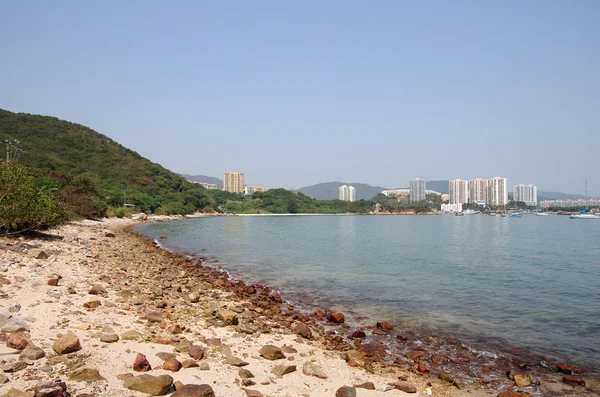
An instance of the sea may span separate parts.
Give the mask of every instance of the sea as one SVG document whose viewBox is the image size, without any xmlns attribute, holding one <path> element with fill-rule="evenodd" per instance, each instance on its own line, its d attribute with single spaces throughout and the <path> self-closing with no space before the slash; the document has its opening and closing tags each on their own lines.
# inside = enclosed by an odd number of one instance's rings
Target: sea
<svg viewBox="0 0 600 397">
<path fill-rule="evenodd" d="M 427 215 L 345 216 L 238 216 L 195 218 L 138 225 L 135 231 L 157 241 L 166 249 L 185 254 L 200 253 L 210 259 L 209 265 L 222 267 L 235 279 L 267 285 L 280 292 L 283 298 L 309 312 L 318 308 L 344 312 L 349 323 L 357 327 L 385 320 L 402 330 L 411 330 L 461 339 L 475 350 L 495 354 L 494 350 L 510 349 L 540 356 L 545 360 L 575 364 L 597 373 L 600 368 L 600 220 L 572 220 L 564 216 L 545 216 L 525 215 L 521 217 Z"/>
</svg>

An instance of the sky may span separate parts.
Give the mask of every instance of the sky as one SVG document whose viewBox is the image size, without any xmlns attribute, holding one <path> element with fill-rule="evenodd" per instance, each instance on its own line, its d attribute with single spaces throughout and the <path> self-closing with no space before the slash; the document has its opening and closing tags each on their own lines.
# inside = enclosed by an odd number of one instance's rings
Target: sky
<svg viewBox="0 0 600 397">
<path fill-rule="evenodd" d="M 430 180 L 504 176 L 510 184 L 533 183 L 541 190 L 584 194 L 584 179 L 589 181 L 590 195 L 600 195 L 599 153 L 600 145 L 600 0 L 417 1 L 181 1 L 113 1 L 20 0 L 2 2 L 0 32 L 0 108 L 16 112 L 49 115 L 86 125 L 176 172 L 222 177 L 223 171 L 243 170 L 246 184 L 273 187 L 295 188 L 327 181 L 362 182 L 389 188 L 408 186 L 408 180 L 418 177 Z"/>
</svg>

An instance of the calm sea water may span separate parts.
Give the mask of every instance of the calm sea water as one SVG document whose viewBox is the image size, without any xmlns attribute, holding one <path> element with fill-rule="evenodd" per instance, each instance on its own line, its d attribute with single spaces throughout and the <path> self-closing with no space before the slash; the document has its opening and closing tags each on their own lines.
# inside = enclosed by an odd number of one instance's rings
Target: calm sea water
<svg viewBox="0 0 600 397">
<path fill-rule="evenodd" d="M 206 256 L 213 256 L 236 277 L 252 282 L 268 284 L 281 291 L 284 297 L 318 307 L 333 308 L 365 321 L 390 320 L 400 326 L 454 335 L 475 342 L 483 337 L 500 339 L 505 343 L 556 359 L 573 362 L 596 370 L 600 368 L 600 220 L 571 220 L 563 216 L 508 218 L 475 215 L 462 217 L 448 216 L 307 216 L 199 218 L 141 225 L 136 230 L 154 239 L 164 234 L 169 237 L 160 244 L 180 252 L 198 252 L 204 248 Z"/>
</svg>

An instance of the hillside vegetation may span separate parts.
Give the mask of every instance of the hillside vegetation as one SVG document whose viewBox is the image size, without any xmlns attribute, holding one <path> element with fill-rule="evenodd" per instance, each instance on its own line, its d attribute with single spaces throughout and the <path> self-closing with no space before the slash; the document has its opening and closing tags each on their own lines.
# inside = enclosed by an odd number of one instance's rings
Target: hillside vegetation
<svg viewBox="0 0 600 397">
<path fill-rule="evenodd" d="M 28 167 L 36 178 L 50 191 L 54 191 L 67 205 L 73 214 L 89 217 L 105 215 L 108 207 L 119 207 L 124 205 L 124 188 L 128 203 L 136 205 L 138 211 L 177 214 L 191 213 L 197 211 L 217 209 L 215 201 L 203 188 L 187 182 L 180 176 L 126 148 L 109 138 L 87 127 L 52 117 L 10 112 L 0 109 L 0 141 L 18 139 L 24 152 L 19 157 L 18 162 Z"/>
</svg>

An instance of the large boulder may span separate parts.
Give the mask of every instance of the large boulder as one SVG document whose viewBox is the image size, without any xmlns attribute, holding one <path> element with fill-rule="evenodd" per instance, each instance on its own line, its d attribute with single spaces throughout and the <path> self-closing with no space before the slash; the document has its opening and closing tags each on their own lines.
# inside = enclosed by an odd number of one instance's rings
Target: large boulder
<svg viewBox="0 0 600 397">
<path fill-rule="evenodd" d="M 312 337 L 312 332 L 309 326 L 306 324 L 299 322 L 292 327 L 292 332 L 306 339 L 311 339 Z"/>
<path fill-rule="evenodd" d="M 25 331 L 30 331 L 29 326 L 19 317 L 8 311 L 4 310 L 0 310 L 0 331 L 8 333 L 20 332 Z"/>
<path fill-rule="evenodd" d="M 96 381 L 105 380 L 105 378 L 101 376 L 98 370 L 94 368 L 84 366 L 73 370 L 68 380 L 83 382 L 92 382 Z"/>
<path fill-rule="evenodd" d="M 225 325 L 237 325 L 238 323 L 238 318 L 236 313 L 230 310 L 226 309 L 221 309 L 219 310 L 218 310 L 216 315 L 217 319 L 218 319 L 223 321 Z"/>
<path fill-rule="evenodd" d="M 266 345 L 259 350 L 259 354 L 263 357 L 270 360 L 276 360 L 285 358 L 285 356 L 280 348 L 276 346 L 272 345 Z"/>
<path fill-rule="evenodd" d="M 60 380 L 56 380 L 54 381 L 38 383 L 33 387 L 35 397 L 66 397 L 67 395 L 66 389 L 67 389 L 66 383 Z"/>
<path fill-rule="evenodd" d="M 338 389 L 337 390 L 335 396 L 338 397 L 356 397 L 356 389 L 353 387 L 347 386 L 343 386 Z"/>
<path fill-rule="evenodd" d="M 150 364 L 145 355 L 138 353 L 135 359 L 135 361 L 133 365 L 133 370 L 135 371 L 142 372 L 146 372 L 151 370 L 152 368 Z"/>
<path fill-rule="evenodd" d="M 344 314 L 340 313 L 329 313 L 327 316 L 327 320 L 331 322 L 340 324 L 345 322 L 345 319 Z"/>
<path fill-rule="evenodd" d="M 29 339 L 22 334 L 18 333 L 13 333 L 8 336 L 6 342 L 6 347 L 21 351 L 25 349 L 29 344 Z"/>
<path fill-rule="evenodd" d="M 327 375 L 322 368 L 313 363 L 309 361 L 306 361 L 303 365 L 303 373 L 308 376 L 314 376 L 323 379 L 327 379 L 328 377 Z"/>
<path fill-rule="evenodd" d="M 198 384 L 187 384 L 189 385 L 184 385 L 175 392 L 171 397 L 215 397 L 214 391 L 210 385 L 206 384 L 196 385 Z"/>
<path fill-rule="evenodd" d="M 124 380 L 123 387 L 128 389 L 142 392 L 154 396 L 158 396 L 167 394 L 173 382 L 173 378 L 168 375 L 153 376 L 145 374 L 142 375 L 130 377 Z"/>
<path fill-rule="evenodd" d="M 271 372 L 277 376 L 282 376 L 296 371 L 296 367 L 295 365 L 281 364 L 277 366 L 271 371 Z"/>
<path fill-rule="evenodd" d="M 19 356 L 19 360 L 37 360 L 42 358 L 46 356 L 44 350 L 36 346 L 30 345 L 29 345 L 23 350 L 22 350 Z"/>
<path fill-rule="evenodd" d="M 77 351 L 81 349 L 80 340 L 75 334 L 71 333 L 67 333 L 59 338 L 55 341 L 52 347 L 55 352 L 59 354 L 66 354 L 71 353 Z"/>
</svg>

